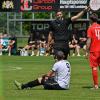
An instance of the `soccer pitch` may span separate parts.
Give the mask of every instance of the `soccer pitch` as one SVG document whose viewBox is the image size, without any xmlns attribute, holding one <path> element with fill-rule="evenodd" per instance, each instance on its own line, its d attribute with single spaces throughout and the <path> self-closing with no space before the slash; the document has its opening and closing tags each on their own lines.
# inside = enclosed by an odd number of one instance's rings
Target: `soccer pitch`
<svg viewBox="0 0 100 100">
<path fill-rule="evenodd" d="M 91 70 L 89 67 L 88 60 L 83 57 L 69 57 L 69 60 L 71 64 L 71 79 L 70 90 L 44 90 L 42 86 L 39 86 L 31 89 L 23 90 L 17 90 L 17 89 L 13 83 L 15 79 L 22 83 L 30 81 L 48 72 L 52 67 L 53 61 L 54 63 L 53 57 L 47 56 L 49 57 L 28 57 L 14 56 L 8 57 L 10 56 L 1 56 L 0 59 L 0 67 L 0 100 L 100 100 L 100 89 L 96 90 L 91 90 L 90 87 L 92 87 L 92 83 Z M 2 96 L 3 99 L 1 99 Z"/>
</svg>

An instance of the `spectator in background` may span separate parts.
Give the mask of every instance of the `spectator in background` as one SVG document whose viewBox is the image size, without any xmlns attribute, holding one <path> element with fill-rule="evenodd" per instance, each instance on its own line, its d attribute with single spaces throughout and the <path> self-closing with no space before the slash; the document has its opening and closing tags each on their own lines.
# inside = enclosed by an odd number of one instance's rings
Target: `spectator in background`
<svg viewBox="0 0 100 100">
<path fill-rule="evenodd" d="M 48 50 L 48 45 L 47 43 L 46 50 L 46 56 L 51 55 L 55 54 L 54 53 L 54 47 L 53 49 L 54 44 L 54 40 L 52 40 L 49 45 L 49 49 Z"/>
<path fill-rule="evenodd" d="M 36 32 L 35 37 L 35 44 L 37 51 L 36 56 L 39 56 L 40 54 L 40 45 L 41 37 L 39 32 Z"/>
<path fill-rule="evenodd" d="M 39 51 L 40 47 L 40 43 L 41 39 L 40 40 L 41 37 L 39 32 L 37 31 L 38 32 L 34 32 L 33 36 L 34 34 L 33 38 L 35 46 L 32 51 L 36 50 L 36 56 L 39 56 L 40 52 Z M 34 54 L 33 51 L 31 56 L 35 55 Z"/>
<path fill-rule="evenodd" d="M 72 56 L 75 56 L 75 50 L 77 52 L 77 56 L 80 56 L 79 52 L 78 39 L 77 35 L 75 34 L 76 33 L 72 34 L 72 39 L 69 43 L 69 47 L 71 51 L 72 48 L 73 52 Z"/>
<path fill-rule="evenodd" d="M 33 33 L 30 33 L 30 35 L 28 39 L 28 44 L 23 48 L 28 49 L 32 49 L 32 47 L 34 44 L 34 39 L 33 41 L 34 37 L 33 39 Z"/>
<path fill-rule="evenodd" d="M 46 53 L 46 39 L 44 35 L 44 34 L 41 35 L 40 46 L 40 56 L 47 54 Z"/>
<path fill-rule="evenodd" d="M 9 37 L 7 33 L 3 33 L 2 38 L 2 49 L 6 51 L 8 50 L 9 41 Z"/>
<path fill-rule="evenodd" d="M 17 53 L 17 39 L 15 35 L 13 34 L 12 34 L 9 39 L 9 43 L 8 50 L 9 54 L 8 52 L 9 57 L 11 55 L 16 55 Z"/>
<path fill-rule="evenodd" d="M 0 33 L 0 57 L 2 54 L 2 41 L 3 43 L 2 38 L 2 33 Z"/>
<path fill-rule="evenodd" d="M 34 47 L 35 47 L 34 34 L 32 33 L 30 33 L 30 35 L 28 39 L 28 43 L 22 50 L 23 53 L 22 54 L 24 57 L 24 53 L 27 52 L 27 53 L 26 57 L 28 54 L 28 50 L 32 50 L 32 54 L 34 55 Z"/>
<path fill-rule="evenodd" d="M 9 42 L 10 42 L 8 34 L 6 32 L 2 34 L 1 37 L 1 50 L 4 54 L 4 52 L 8 52 L 9 50 Z M 2 54 L 2 53 L 1 52 L 1 54 Z M 9 53 L 8 54 L 9 56 Z"/>
<path fill-rule="evenodd" d="M 87 56 L 86 48 L 86 44 L 87 38 L 86 33 L 87 32 L 83 31 L 80 33 L 79 40 L 79 49 L 81 49 L 81 47 L 84 51 L 84 56 Z M 79 50 L 79 54 L 80 56 L 80 52 Z"/>
<path fill-rule="evenodd" d="M 2 36 L 1 34 L 1 41 L 0 45 L 1 43 L 0 49 L 1 47 L 1 51 L 5 51 L 8 52 L 9 57 L 11 54 L 16 54 L 17 50 L 17 37 L 16 39 L 15 35 L 8 36 L 7 32 L 6 34 L 5 32 Z M 2 54 L 2 53 L 1 52 L 1 54 Z"/>
<path fill-rule="evenodd" d="M 41 41 L 40 37 L 40 33 L 38 32 L 33 31 L 35 32 L 33 33 L 31 33 L 28 39 L 28 44 L 22 49 L 22 53 L 23 52 L 27 51 L 27 53 L 29 49 L 30 50 L 31 48 L 32 51 L 31 56 L 35 56 L 33 55 L 39 56 L 40 52 L 39 53 L 40 45 L 40 39 Z M 36 51 L 36 52 L 35 53 L 35 51 Z"/>
</svg>

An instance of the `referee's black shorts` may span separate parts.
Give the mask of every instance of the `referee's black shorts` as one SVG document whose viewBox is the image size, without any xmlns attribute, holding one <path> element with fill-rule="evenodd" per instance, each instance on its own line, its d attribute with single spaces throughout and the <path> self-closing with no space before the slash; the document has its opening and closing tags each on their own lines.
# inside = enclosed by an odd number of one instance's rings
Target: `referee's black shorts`
<svg viewBox="0 0 100 100">
<path fill-rule="evenodd" d="M 66 60 L 68 57 L 69 51 L 70 51 L 68 43 L 61 43 L 57 42 L 59 43 L 55 43 L 53 48 L 54 52 L 54 58 L 56 58 L 56 55 L 58 51 L 62 51 L 63 52 L 65 56 L 64 59 Z"/>
<path fill-rule="evenodd" d="M 58 51 L 62 51 L 63 52 L 65 57 L 64 56 L 65 61 L 68 57 L 69 51 L 70 51 L 69 48 L 54 48 L 54 58 L 56 58 L 56 55 Z"/>
<path fill-rule="evenodd" d="M 54 77 L 51 77 L 49 78 L 43 83 L 44 89 L 51 90 L 65 90 L 65 89 L 60 87 L 58 83 L 54 80 Z"/>
</svg>

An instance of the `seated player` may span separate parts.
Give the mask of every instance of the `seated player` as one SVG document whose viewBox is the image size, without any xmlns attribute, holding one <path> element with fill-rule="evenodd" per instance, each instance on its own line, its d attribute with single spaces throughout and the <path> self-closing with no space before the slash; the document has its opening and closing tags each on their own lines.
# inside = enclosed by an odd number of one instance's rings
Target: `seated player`
<svg viewBox="0 0 100 100">
<path fill-rule="evenodd" d="M 17 88 L 22 90 L 22 89 L 35 87 L 36 86 L 43 85 L 44 87 L 44 89 L 53 90 L 62 90 L 69 89 L 70 79 L 70 64 L 67 60 L 63 60 L 64 58 L 64 53 L 62 51 L 58 51 L 56 55 L 57 61 L 53 66 L 52 70 L 47 73 L 47 74 L 40 77 L 35 80 L 29 82 L 24 84 L 22 84 L 15 80 L 14 84 L 18 87 Z"/>
</svg>

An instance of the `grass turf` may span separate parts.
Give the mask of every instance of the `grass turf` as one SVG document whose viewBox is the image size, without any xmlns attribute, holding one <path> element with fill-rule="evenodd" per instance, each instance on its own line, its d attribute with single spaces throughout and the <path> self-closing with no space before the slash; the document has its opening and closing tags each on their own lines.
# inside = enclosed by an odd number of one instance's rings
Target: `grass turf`
<svg viewBox="0 0 100 100">
<path fill-rule="evenodd" d="M 1 55 L 0 60 L 2 63 L 0 63 L 0 85 L 0 96 L 4 97 L 1 99 L 0 100 L 100 100 L 100 89 L 96 90 L 91 90 L 90 87 L 92 86 L 92 82 L 91 71 L 88 65 L 89 65 L 87 59 L 86 59 L 83 57 L 69 57 L 69 60 L 71 64 L 71 79 L 70 90 L 44 90 L 42 86 L 40 86 L 33 88 L 29 90 L 16 90 L 18 89 L 14 86 L 13 82 L 15 79 L 22 83 L 30 81 L 44 74 L 50 70 L 54 61 L 52 57 L 28 57 L 14 56 L 8 57 L 10 56 L 2 56 Z"/>
</svg>

